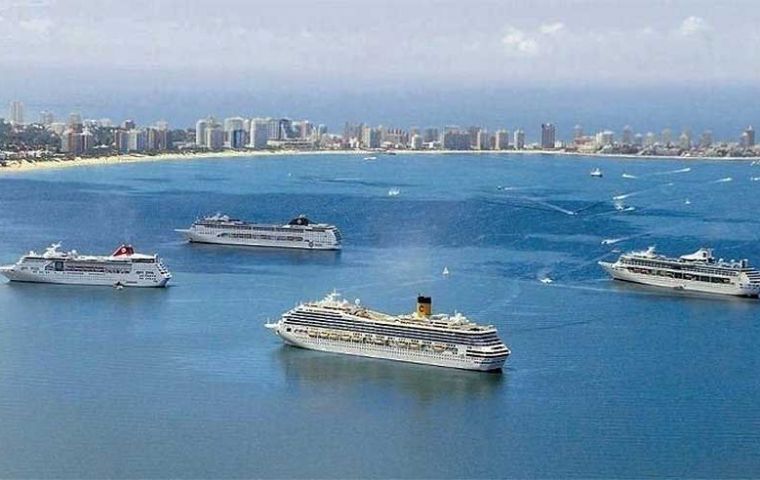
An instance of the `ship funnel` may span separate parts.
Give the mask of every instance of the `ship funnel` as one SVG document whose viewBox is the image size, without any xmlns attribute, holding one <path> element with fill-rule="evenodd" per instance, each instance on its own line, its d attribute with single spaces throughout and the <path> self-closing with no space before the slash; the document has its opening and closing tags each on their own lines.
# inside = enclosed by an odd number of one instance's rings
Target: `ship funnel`
<svg viewBox="0 0 760 480">
<path fill-rule="evenodd" d="M 425 296 L 417 296 L 417 308 L 416 312 L 418 316 L 427 317 L 432 314 L 432 302 L 431 297 Z"/>
</svg>

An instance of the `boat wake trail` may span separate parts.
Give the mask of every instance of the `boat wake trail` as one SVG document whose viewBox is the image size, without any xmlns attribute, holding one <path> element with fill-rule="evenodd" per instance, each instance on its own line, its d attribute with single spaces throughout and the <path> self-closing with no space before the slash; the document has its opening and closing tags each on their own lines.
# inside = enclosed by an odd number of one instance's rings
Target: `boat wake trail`
<svg viewBox="0 0 760 480">
<path fill-rule="evenodd" d="M 667 171 L 659 172 L 652 173 L 651 176 L 658 176 L 676 174 L 683 173 L 687 173 L 693 170 L 689 167 L 688 167 L 680 169 Z"/>
<path fill-rule="evenodd" d="M 665 184 L 660 185 L 650 188 L 618 195 L 612 197 L 612 200 L 617 201 L 622 200 L 648 192 L 654 190 L 664 187 L 668 187 L 674 184 L 670 182 Z"/>
<path fill-rule="evenodd" d="M 640 178 L 638 176 L 626 173 L 623 173 L 622 176 L 622 178 L 631 179 L 636 179 Z"/>
<path fill-rule="evenodd" d="M 733 181 L 733 178 L 731 177 L 723 177 L 725 178 L 718 179 L 714 181 L 710 182 L 711 183 L 725 183 Z"/>
</svg>

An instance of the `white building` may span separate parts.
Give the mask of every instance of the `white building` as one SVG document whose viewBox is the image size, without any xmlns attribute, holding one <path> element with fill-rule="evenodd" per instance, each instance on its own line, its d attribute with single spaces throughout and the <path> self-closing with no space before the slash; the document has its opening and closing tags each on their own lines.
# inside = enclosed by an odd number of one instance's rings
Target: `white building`
<svg viewBox="0 0 760 480">
<path fill-rule="evenodd" d="M 9 113 L 9 122 L 15 125 L 20 125 L 24 124 L 24 106 L 22 102 L 15 100 L 10 102 Z"/>
<path fill-rule="evenodd" d="M 514 143 L 515 149 L 520 150 L 525 148 L 525 134 L 523 130 L 521 129 L 517 129 L 514 133 Z"/>
<path fill-rule="evenodd" d="M 211 122 L 211 118 L 207 119 L 201 119 L 197 121 L 196 126 L 196 147 L 206 147 L 206 132 Z"/>
<path fill-rule="evenodd" d="M 416 150 L 421 150 L 423 147 L 423 138 L 420 134 L 415 134 L 411 136 L 410 145 L 411 149 Z"/>
<path fill-rule="evenodd" d="M 621 143 L 624 145 L 632 145 L 633 143 L 633 131 L 631 127 L 627 125 L 623 128 L 622 133 Z"/>
<path fill-rule="evenodd" d="M 206 137 L 204 144 L 205 147 L 211 150 L 220 150 L 224 148 L 224 142 L 225 140 L 224 131 L 219 124 L 214 124 L 208 126 L 205 131 Z"/>
<path fill-rule="evenodd" d="M 509 149 L 509 132 L 506 130 L 498 130 L 495 134 L 495 144 L 494 146 L 496 150 L 505 150 Z"/>
<path fill-rule="evenodd" d="M 476 138 L 476 150 L 490 150 L 490 135 L 487 130 L 482 129 L 478 131 Z"/>
<path fill-rule="evenodd" d="M 612 145 L 614 142 L 614 132 L 608 130 L 597 133 L 595 139 L 595 143 L 597 147 L 602 147 Z"/>
<path fill-rule="evenodd" d="M 249 147 L 255 149 L 265 149 L 267 146 L 267 142 L 269 138 L 269 119 L 252 119 L 250 122 Z"/>
</svg>

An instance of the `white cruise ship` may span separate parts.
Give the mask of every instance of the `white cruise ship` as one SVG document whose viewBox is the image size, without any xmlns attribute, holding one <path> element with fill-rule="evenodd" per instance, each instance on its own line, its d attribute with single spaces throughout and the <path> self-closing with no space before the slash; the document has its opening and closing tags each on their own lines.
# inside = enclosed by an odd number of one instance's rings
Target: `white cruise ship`
<svg viewBox="0 0 760 480">
<path fill-rule="evenodd" d="M 266 325 L 288 344 L 308 349 L 471 370 L 488 371 L 501 369 L 510 351 L 499 337 L 494 327 L 475 324 L 461 314 L 449 315 L 431 313 L 431 298 L 418 296 L 417 312 L 406 315 L 391 315 L 367 309 L 356 302 L 350 303 L 334 292 L 323 300 L 302 304 L 285 313 L 278 322 Z"/>
<path fill-rule="evenodd" d="M 760 292 L 760 271 L 749 266 L 748 260 L 733 261 L 715 260 L 711 249 L 703 248 L 692 254 L 672 258 L 656 253 L 653 246 L 647 250 L 622 254 L 615 263 L 605 262 L 598 262 L 614 279 L 679 290 L 739 296 L 757 297 Z"/>
<path fill-rule="evenodd" d="M 194 222 L 189 229 L 181 229 L 175 230 L 184 234 L 190 242 L 261 247 L 325 250 L 340 250 L 342 237 L 337 227 L 328 224 L 314 223 L 302 215 L 293 219 L 285 225 L 267 224 L 255 224 L 232 218 L 226 215 L 217 214 L 212 216 L 208 216 Z"/>
<path fill-rule="evenodd" d="M 40 254 L 32 251 L 21 257 L 16 264 L 0 267 L 0 273 L 12 281 L 25 282 L 123 287 L 164 287 L 171 278 L 171 274 L 161 261 L 157 255 L 148 255 L 136 253 L 131 245 L 122 245 L 110 255 L 104 256 L 81 255 L 74 250 L 67 252 L 58 251 L 60 244 L 53 244 Z"/>
</svg>

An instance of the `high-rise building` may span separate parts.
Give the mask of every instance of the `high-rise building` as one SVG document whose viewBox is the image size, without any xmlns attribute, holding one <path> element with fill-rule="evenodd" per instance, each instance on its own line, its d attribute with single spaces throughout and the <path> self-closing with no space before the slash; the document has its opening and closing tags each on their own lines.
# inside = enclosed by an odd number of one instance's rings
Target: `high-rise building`
<svg viewBox="0 0 760 480">
<path fill-rule="evenodd" d="M 595 139 L 595 143 L 597 147 L 603 147 L 613 145 L 614 141 L 614 132 L 608 130 L 597 133 Z"/>
<path fill-rule="evenodd" d="M 691 147 L 691 132 L 688 130 L 684 130 L 680 136 L 679 137 L 679 147 L 683 149 L 690 149 Z"/>
<path fill-rule="evenodd" d="M 700 141 L 700 147 L 704 148 L 708 148 L 712 146 L 713 140 L 713 135 L 711 131 L 710 130 L 706 130 L 701 134 Z"/>
<path fill-rule="evenodd" d="M 471 135 L 469 131 L 462 131 L 455 127 L 445 127 L 442 135 L 441 136 L 441 140 L 442 148 L 446 150 L 471 150 Z"/>
<path fill-rule="evenodd" d="M 691 135 L 687 132 L 683 132 L 678 138 L 678 146 L 684 149 L 688 149 L 691 148 Z"/>
<path fill-rule="evenodd" d="M 116 129 L 114 132 L 114 147 L 118 153 L 127 153 L 129 150 L 129 134 L 126 130 L 120 129 Z"/>
<path fill-rule="evenodd" d="M 74 155 L 78 155 L 82 153 L 82 137 L 80 133 L 71 128 L 67 128 L 61 135 L 61 143 L 60 152 Z"/>
<path fill-rule="evenodd" d="M 495 134 L 495 150 L 505 150 L 509 149 L 509 132 L 506 130 L 497 130 Z"/>
<path fill-rule="evenodd" d="M 362 147 L 372 149 L 379 148 L 381 144 L 381 130 L 376 128 L 365 126 L 362 133 L 362 140 L 361 138 Z"/>
<path fill-rule="evenodd" d="M 269 139 L 269 121 L 266 119 L 253 119 L 250 123 L 249 146 L 254 149 L 264 149 L 267 147 L 267 143 Z"/>
<path fill-rule="evenodd" d="M 409 134 L 405 130 L 398 128 L 383 128 L 381 135 L 381 142 L 390 144 L 394 146 L 404 147 L 408 144 L 409 140 Z"/>
<path fill-rule="evenodd" d="M 40 124 L 47 127 L 51 125 L 55 121 L 53 113 L 47 111 L 44 111 L 40 112 L 40 121 L 39 119 Z"/>
<path fill-rule="evenodd" d="M 224 148 L 225 136 L 223 128 L 219 124 L 215 123 L 213 125 L 209 125 L 204 133 L 206 134 L 205 147 L 211 150 L 220 150 Z"/>
<path fill-rule="evenodd" d="M 169 130 L 169 124 L 167 121 L 163 120 L 158 120 L 160 121 L 155 122 L 155 127 L 159 130 Z"/>
<path fill-rule="evenodd" d="M 476 138 L 476 150 L 490 150 L 490 135 L 486 129 L 482 129 L 478 131 Z"/>
<path fill-rule="evenodd" d="M 520 150 L 524 149 L 525 145 L 525 134 L 523 130 L 521 129 L 517 129 L 514 133 L 514 145 L 515 149 Z"/>
<path fill-rule="evenodd" d="M 151 151 L 165 151 L 170 149 L 170 132 L 166 129 L 162 129 L 154 127 L 149 127 L 145 129 L 146 137 L 146 150 Z"/>
<path fill-rule="evenodd" d="M 581 139 L 584 135 L 583 127 L 581 125 L 577 124 L 576 124 L 573 129 L 573 140 L 577 140 Z"/>
<path fill-rule="evenodd" d="M 652 132 L 648 132 L 645 136 L 644 144 L 647 146 L 653 146 L 657 142 L 656 135 Z"/>
<path fill-rule="evenodd" d="M 77 112 L 73 112 L 69 114 L 68 123 L 67 123 L 69 127 L 74 128 L 80 128 L 83 124 L 83 122 L 81 114 Z"/>
<path fill-rule="evenodd" d="M 423 137 L 419 134 L 414 134 L 411 138 L 410 145 L 411 149 L 416 150 L 420 150 L 422 149 L 424 144 L 423 141 Z"/>
<path fill-rule="evenodd" d="M 426 127 L 422 132 L 422 139 L 424 143 L 428 143 L 438 141 L 440 140 L 440 136 L 439 129 L 434 127 Z"/>
<path fill-rule="evenodd" d="M 136 122 L 130 119 L 126 119 L 128 120 L 123 121 L 121 127 L 125 130 L 133 130 L 137 128 L 136 123 Z"/>
<path fill-rule="evenodd" d="M 481 131 L 481 127 L 477 126 L 471 126 L 467 128 L 467 131 L 470 137 L 470 147 L 473 148 L 477 148 L 477 136 L 480 131 Z"/>
<path fill-rule="evenodd" d="M 15 125 L 20 125 L 24 124 L 24 107 L 23 102 L 16 100 L 10 102 L 9 111 L 9 122 Z"/>
<path fill-rule="evenodd" d="M 94 146 L 94 136 L 89 129 L 85 128 L 81 134 L 81 147 L 82 153 L 90 153 Z"/>
<path fill-rule="evenodd" d="M 556 127 L 551 123 L 541 124 L 541 147 L 544 149 L 552 149 L 555 147 L 556 139 Z"/>
<path fill-rule="evenodd" d="M 205 119 L 201 119 L 196 122 L 196 147 L 206 147 L 208 146 L 206 142 L 207 137 L 206 132 L 210 126 L 216 123 L 212 116 Z"/>
<path fill-rule="evenodd" d="M 631 127 L 627 125 L 623 128 L 622 133 L 621 143 L 624 145 L 632 145 L 633 143 L 633 131 Z"/>
<path fill-rule="evenodd" d="M 750 125 L 744 131 L 742 135 L 742 143 L 744 147 L 753 147 L 755 144 L 755 132 L 752 126 Z"/>
<path fill-rule="evenodd" d="M 146 150 L 147 144 L 147 136 L 145 131 L 138 129 L 133 129 L 128 131 L 128 151 L 133 152 L 142 152 Z"/>
<path fill-rule="evenodd" d="M 231 148 L 242 148 L 246 145 L 247 135 L 245 128 L 245 120 L 241 117 L 232 117 L 224 119 L 224 127 L 225 145 Z"/>
<path fill-rule="evenodd" d="M 633 145 L 639 147 L 643 146 L 644 140 L 644 136 L 640 133 L 636 133 L 633 138 Z"/>
</svg>

